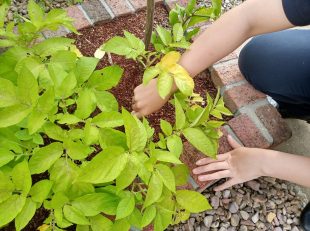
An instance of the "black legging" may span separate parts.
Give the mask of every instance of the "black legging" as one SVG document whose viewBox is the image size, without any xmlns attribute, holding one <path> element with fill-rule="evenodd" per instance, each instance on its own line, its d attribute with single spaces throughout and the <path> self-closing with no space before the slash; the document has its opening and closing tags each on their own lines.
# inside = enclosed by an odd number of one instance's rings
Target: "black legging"
<svg viewBox="0 0 310 231">
<path fill-rule="evenodd" d="M 292 117 L 306 119 L 310 119 L 310 30 L 288 30 L 277 32 L 258 36 L 252 39 L 241 51 L 239 59 L 239 66 L 241 71 L 248 81 L 257 89 L 272 97 L 279 105 L 279 112 L 285 117 Z"/>
</svg>

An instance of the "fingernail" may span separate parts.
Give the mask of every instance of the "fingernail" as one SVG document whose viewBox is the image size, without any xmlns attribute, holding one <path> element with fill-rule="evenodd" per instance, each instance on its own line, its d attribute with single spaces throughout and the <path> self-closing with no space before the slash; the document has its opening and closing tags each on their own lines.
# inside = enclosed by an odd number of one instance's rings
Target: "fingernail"
<svg viewBox="0 0 310 231">
<path fill-rule="evenodd" d="M 197 170 L 195 169 L 192 171 L 195 175 L 197 172 Z"/>
</svg>

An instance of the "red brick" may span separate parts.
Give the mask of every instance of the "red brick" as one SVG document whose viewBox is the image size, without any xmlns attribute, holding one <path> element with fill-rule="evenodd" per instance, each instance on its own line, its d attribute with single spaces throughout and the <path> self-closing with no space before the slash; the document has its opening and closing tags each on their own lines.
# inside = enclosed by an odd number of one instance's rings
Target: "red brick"
<svg viewBox="0 0 310 231">
<path fill-rule="evenodd" d="M 112 10 L 116 17 L 117 17 L 128 14 L 132 13 L 131 9 L 129 7 L 126 2 L 127 1 L 121 0 L 106 0 L 106 2 Z"/>
<path fill-rule="evenodd" d="M 215 63 L 218 64 L 231 60 L 236 59 L 238 58 L 237 51 L 233 51 L 233 52 L 223 58 L 217 62 Z M 240 71 L 238 67 L 239 73 Z"/>
<path fill-rule="evenodd" d="M 188 0 L 164 0 L 165 3 L 167 7 L 168 11 L 169 11 L 174 8 L 175 8 L 176 3 L 177 4 L 182 6 L 186 6 L 188 2 Z"/>
<path fill-rule="evenodd" d="M 248 147 L 265 148 L 269 148 L 271 145 L 262 134 L 260 130 L 254 123 L 251 118 L 244 114 L 242 114 L 230 120 L 228 123 L 231 128 L 236 135 L 244 145 L 244 146 Z"/>
<path fill-rule="evenodd" d="M 98 0 L 84 0 L 82 4 L 81 5 L 83 9 L 94 24 L 101 22 L 106 21 L 111 19 L 111 15 L 109 13 L 105 8 L 102 3 Z"/>
<path fill-rule="evenodd" d="M 147 5 L 147 0 L 130 0 L 131 4 L 134 6 L 135 10 L 138 10 L 146 7 Z"/>
<path fill-rule="evenodd" d="M 255 89 L 249 84 L 248 83 L 244 83 L 244 84 L 237 86 L 234 87 L 225 91 L 224 94 L 224 98 L 225 104 L 233 113 L 237 111 L 240 108 L 254 102 L 258 100 L 263 99 L 267 96 L 266 95 Z"/>
<path fill-rule="evenodd" d="M 243 76 L 240 71 L 237 63 L 221 63 L 223 64 L 216 65 L 210 68 L 212 81 L 213 81 L 216 86 L 221 87 L 240 81 L 245 80 Z M 232 59 L 236 57 L 236 54 L 232 53 L 231 55 L 227 56 L 223 59 L 224 61 L 226 58 L 226 62 L 230 58 Z"/>
<path fill-rule="evenodd" d="M 184 149 L 183 153 L 180 158 L 183 163 L 189 168 L 190 172 L 190 174 L 199 187 L 200 188 L 205 188 L 207 184 L 211 183 L 209 182 L 202 182 L 198 180 L 198 176 L 194 174 L 193 174 L 192 170 L 197 167 L 196 162 L 201 159 L 206 157 L 206 156 L 193 147 L 190 143 L 186 142 L 184 144 Z"/>
<path fill-rule="evenodd" d="M 225 130 L 227 129 L 221 128 L 221 133 L 222 131 L 223 135 L 219 140 L 219 146 L 218 153 L 221 154 L 228 152 L 232 150 L 232 148 L 228 142 L 227 138 L 228 132 Z"/>
<path fill-rule="evenodd" d="M 68 16 L 69 16 L 74 19 L 74 26 L 75 26 L 77 30 L 87 27 L 91 25 L 89 21 L 86 18 L 83 12 L 76 6 L 71 6 L 67 8 L 66 9 Z"/>
<path fill-rule="evenodd" d="M 279 113 L 274 107 L 270 105 L 266 105 L 256 109 L 256 113 L 259 118 L 264 125 L 266 127 L 273 138 L 273 146 L 277 145 L 291 137 L 292 133 L 290 129 Z"/>
</svg>

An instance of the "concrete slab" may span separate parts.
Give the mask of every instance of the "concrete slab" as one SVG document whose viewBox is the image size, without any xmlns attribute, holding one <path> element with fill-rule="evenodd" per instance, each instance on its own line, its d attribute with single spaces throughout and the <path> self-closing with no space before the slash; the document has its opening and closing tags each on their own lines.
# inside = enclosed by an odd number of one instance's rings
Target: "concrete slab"
<svg viewBox="0 0 310 231">
<path fill-rule="evenodd" d="M 304 121 L 295 119 L 286 119 L 286 121 L 291 129 L 293 134 L 291 138 L 285 142 L 273 149 L 277 150 L 298 155 L 310 156 L 310 124 Z M 310 188 L 303 188 L 303 191 L 307 194 L 309 201 L 310 199 Z"/>
</svg>

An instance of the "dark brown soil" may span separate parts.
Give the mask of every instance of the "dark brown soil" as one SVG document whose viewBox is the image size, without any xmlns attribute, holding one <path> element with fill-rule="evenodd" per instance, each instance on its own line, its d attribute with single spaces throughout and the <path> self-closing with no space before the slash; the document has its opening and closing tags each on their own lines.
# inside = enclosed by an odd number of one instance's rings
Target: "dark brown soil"
<svg viewBox="0 0 310 231">
<path fill-rule="evenodd" d="M 80 30 L 81 35 L 76 35 L 72 34 L 67 36 L 76 40 L 76 44 L 84 56 L 92 56 L 98 47 L 99 47 L 106 41 L 116 35 L 123 36 L 123 31 L 126 30 L 134 34 L 140 38 L 143 38 L 144 34 L 144 26 L 146 18 L 146 14 L 145 9 L 133 15 L 122 17 L 117 19 L 97 26 Z M 137 63 L 131 60 L 127 60 L 120 56 L 112 55 L 113 63 L 121 66 L 124 70 L 123 78 L 117 87 L 111 90 L 117 99 L 120 105 L 130 111 L 131 111 L 131 107 L 132 99 L 135 87 L 142 83 L 142 79 L 143 71 Z M 204 96 L 206 91 L 208 91 L 210 95 L 214 97 L 217 91 L 211 80 L 209 71 L 207 69 L 206 71 L 195 77 L 195 92 Z M 170 104 L 166 104 L 161 110 L 151 115 L 147 118 L 151 125 L 157 132 L 160 131 L 160 119 L 164 119 L 172 123 L 174 122 L 174 107 Z M 24 230 L 25 231 L 35 231 L 43 222 L 49 214 L 47 210 L 40 208 L 36 213 L 34 217 Z M 165 7 L 159 4 L 156 8 L 154 20 L 155 22 L 155 26 L 159 24 L 164 26 L 168 25 L 167 17 L 168 15 Z M 98 65 L 98 69 L 110 65 L 107 58 L 103 58 Z M 15 231 L 14 223 L 12 221 L 7 227 L 0 229 L 0 231 Z M 41 174 L 34 177 L 33 181 L 36 182 L 44 178 L 44 179 L 48 178 L 48 174 Z M 75 230 L 71 226 L 68 230 Z"/>
<path fill-rule="evenodd" d="M 123 31 L 126 30 L 134 34 L 140 38 L 143 38 L 144 34 L 144 26 L 146 18 L 146 14 L 145 9 L 133 15 L 126 16 L 113 21 L 102 24 L 95 27 L 88 28 L 78 31 L 83 35 L 76 35 L 72 34 L 67 37 L 75 39 L 77 47 L 81 50 L 82 54 L 86 56 L 92 56 L 98 47 L 111 38 L 115 36 L 123 36 Z M 120 105 L 130 111 L 132 110 L 132 100 L 135 87 L 142 83 L 143 70 L 137 63 L 131 60 L 127 60 L 124 58 L 116 55 L 112 55 L 113 63 L 119 65 L 125 70 L 121 81 L 118 86 L 111 91 L 117 99 Z M 147 117 L 148 120 L 158 133 L 160 130 L 160 119 L 164 119 L 172 123 L 174 122 L 174 109 L 171 104 L 167 104 L 159 111 Z M 211 81 L 209 71 L 207 70 L 195 78 L 195 92 L 205 95 L 207 90 L 212 96 L 216 96 L 216 89 Z M 168 16 L 165 7 L 160 4 L 156 6 L 154 21 L 155 21 L 155 26 L 159 24 L 161 25 L 168 26 L 167 16 Z M 107 57 L 105 56 L 98 66 L 99 69 L 104 67 L 110 65 Z"/>
</svg>

